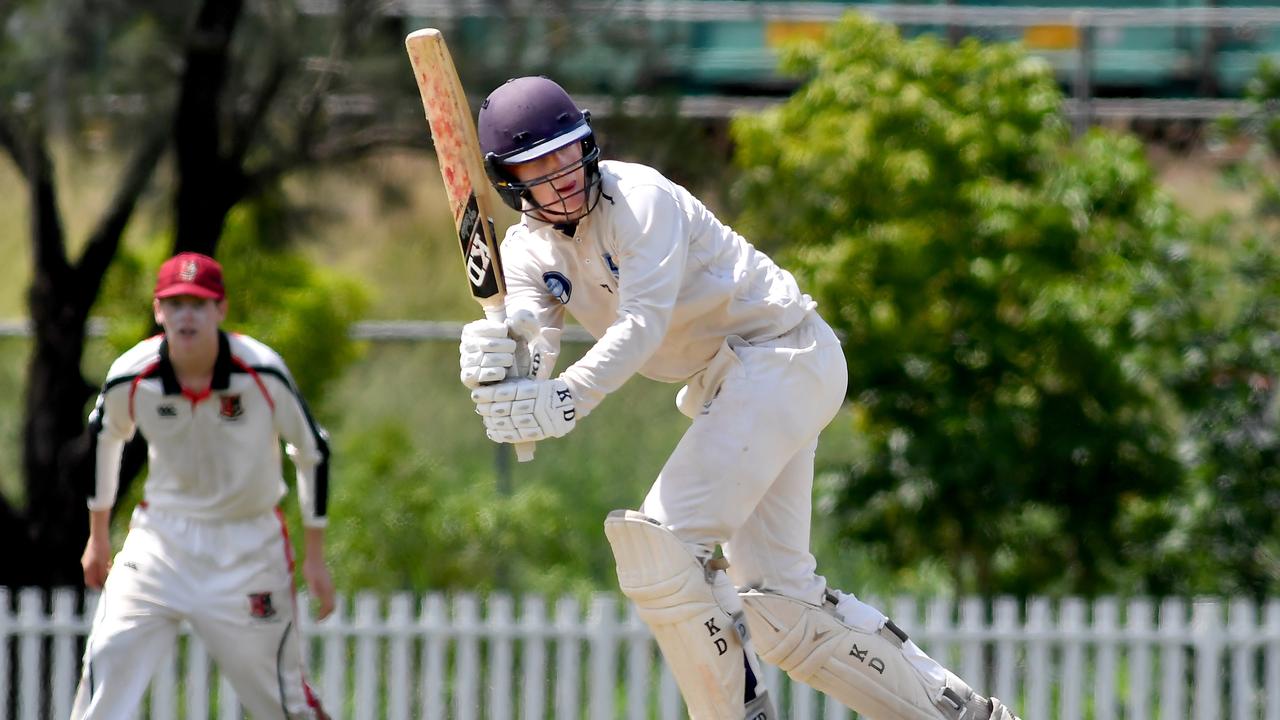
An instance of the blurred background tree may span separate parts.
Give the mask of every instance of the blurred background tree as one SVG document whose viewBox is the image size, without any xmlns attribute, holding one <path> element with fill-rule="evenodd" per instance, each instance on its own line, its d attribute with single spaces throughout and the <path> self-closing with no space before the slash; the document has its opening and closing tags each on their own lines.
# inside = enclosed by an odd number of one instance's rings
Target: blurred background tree
<svg viewBox="0 0 1280 720">
<path fill-rule="evenodd" d="M 728 221 L 795 271 L 845 337 L 851 372 L 849 403 L 819 444 L 815 540 L 824 575 L 859 592 L 1172 593 L 1276 592 L 1280 551 L 1276 481 L 1277 250 L 1267 208 L 1274 208 L 1274 74 L 1254 84 L 1260 114 L 1238 126 L 1260 150 L 1228 173 L 1238 190 L 1256 198 L 1249 213 L 1195 219 L 1167 197 L 1139 138 L 1101 129 L 1073 139 L 1061 119 L 1061 95 L 1046 67 L 1014 46 L 901 39 L 895 31 L 850 16 L 825 41 L 795 48 L 786 71 L 807 81 L 787 104 L 732 125 L 682 117 L 658 70 L 666 29 L 572 21 L 572 3 L 557 3 L 503 43 L 461 20 L 454 29 L 473 99 L 513 73 L 547 72 L 591 100 L 606 155 L 652 163 L 705 198 Z M 0 142 L 23 180 L 35 269 L 29 303 L 36 336 L 2 351 L 28 353 L 26 376 L 0 375 L 0 385 L 26 392 L 24 492 L 0 499 L 0 536 L 16 559 L 0 566 L 0 584 L 78 584 L 86 468 L 75 452 L 86 408 L 107 359 L 151 330 L 147 302 L 154 269 L 174 248 L 217 252 L 232 283 L 232 328 L 260 336 L 281 350 L 335 441 L 330 558 L 341 589 L 580 591 L 616 587 L 601 521 L 610 509 L 637 505 L 685 426 L 670 404 L 675 389 L 635 378 L 568 438 L 540 447 L 538 462 L 517 467 L 513 488 L 499 482 L 493 452 L 456 380 L 456 351 L 449 343 L 351 343 L 346 330 L 359 317 L 466 320 L 476 313 L 454 273 L 456 247 L 403 48 L 404 22 L 357 1 L 324 16 L 265 1 L 93 4 L 56 0 L 2 6 Z M 107 342 L 85 339 L 89 313 L 109 318 Z M 611 95 L 639 91 L 660 96 L 644 113 Z M 602 74 L 609 47 L 637 50 Z M 112 170 L 80 172 L 86 154 Z"/>
<path fill-rule="evenodd" d="M 83 450 L 84 407 L 94 388 L 81 374 L 88 317 L 133 213 L 167 151 L 172 159 L 171 249 L 216 253 L 228 214 L 240 202 L 272 196 L 290 172 L 352 161 L 387 147 L 426 146 L 421 119 L 405 111 L 341 116 L 330 112 L 339 94 L 363 89 L 390 102 L 413 92 L 396 55 L 388 51 L 374 2 L 351 2 L 329 17 L 303 17 L 293 5 L 243 0 L 107 5 L 87 10 L 71 0 L 19 2 L 4 6 L 1 84 L 17 102 L 0 107 L 0 141 L 30 190 L 31 243 L 35 265 L 28 303 L 34 338 L 27 376 L 23 463 L 27 505 L 22 511 L 0 498 L 0 532 L 18 560 L 7 564 L 0 584 L 54 585 L 79 583 L 78 555 L 88 531 L 82 500 L 91 461 Z M 106 144 L 127 159 L 111 200 L 74 261 L 68 253 L 51 144 L 53 138 Z M 284 247 L 300 228 L 282 204 L 272 223 L 253 236 L 257 242 Z M 95 103 L 124 100 L 138 104 L 121 122 L 105 123 Z M 123 495 L 146 454 L 140 441 L 127 451 Z"/>
<path fill-rule="evenodd" d="M 1183 452 L 1208 422 L 1205 406 L 1164 381 L 1188 372 L 1185 340 L 1217 305 L 1203 292 L 1205 252 L 1214 234 L 1200 229 L 1163 194 L 1136 138 L 1098 129 L 1074 141 L 1060 119 L 1061 96 L 1047 68 L 1010 45 L 984 45 L 970 39 L 953 48 L 929 36 L 904 42 L 895 29 L 852 16 L 832 28 L 825 41 L 795 48 L 786 66 L 811 78 L 786 104 L 733 125 L 742 175 L 736 190 L 743 230 L 758 242 L 781 249 L 846 339 L 853 420 L 844 431 L 866 436 L 864 453 L 844 471 L 836 508 L 847 534 L 896 569 L 942 560 L 960 592 L 1180 592 L 1194 586 L 1153 560 L 1177 536 L 1169 518 L 1153 519 L 1150 508 L 1176 508 L 1190 485 L 1205 493 L 1207 466 Z M 1202 459 L 1218 464 L 1238 452 L 1217 439 Z M 1239 492 L 1256 499 L 1258 477 Z M 1216 267 L 1219 277 L 1242 268 Z M 1256 323 L 1242 335 L 1257 339 Z"/>
</svg>

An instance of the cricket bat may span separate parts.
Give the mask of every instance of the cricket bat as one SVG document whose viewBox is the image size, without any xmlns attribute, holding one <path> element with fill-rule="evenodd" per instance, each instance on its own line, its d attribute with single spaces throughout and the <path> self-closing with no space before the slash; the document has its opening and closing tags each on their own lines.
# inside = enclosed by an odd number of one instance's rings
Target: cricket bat
<svg viewBox="0 0 1280 720">
<path fill-rule="evenodd" d="M 493 220 L 495 199 L 484 169 L 476 130 L 469 105 L 450 53 L 439 29 L 425 28 L 406 36 L 405 44 L 420 92 L 459 241 L 466 275 L 472 296 L 481 306 L 489 320 L 505 320 L 505 283 Z M 521 462 L 532 460 L 534 443 L 516 443 L 516 455 Z"/>
</svg>

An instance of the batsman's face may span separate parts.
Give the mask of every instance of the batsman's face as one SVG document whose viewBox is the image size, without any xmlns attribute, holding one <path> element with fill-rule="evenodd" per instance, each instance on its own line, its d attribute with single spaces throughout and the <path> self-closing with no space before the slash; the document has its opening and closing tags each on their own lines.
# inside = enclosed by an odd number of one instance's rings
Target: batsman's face
<svg viewBox="0 0 1280 720">
<path fill-rule="evenodd" d="M 536 208 L 533 213 L 543 220 L 554 223 L 577 220 L 585 213 L 588 191 L 586 180 L 586 171 L 582 163 L 583 151 L 581 143 L 575 142 L 554 152 L 527 162 L 511 166 L 511 170 L 519 181 L 528 186 Z"/>
<path fill-rule="evenodd" d="M 176 349 L 197 347 L 216 339 L 219 326 L 226 317 L 227 305 L 226 300 L 218 300 L 186 295 L 153 300 L 153 306 L 156 322 L 163 328 L 170 347 Z"/>
</svg>

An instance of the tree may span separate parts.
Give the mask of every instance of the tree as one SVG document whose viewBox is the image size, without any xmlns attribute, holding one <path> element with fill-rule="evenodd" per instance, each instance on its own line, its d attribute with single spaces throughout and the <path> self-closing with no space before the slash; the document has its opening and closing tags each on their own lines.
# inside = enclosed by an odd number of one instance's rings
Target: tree
<svg viewBox="0 0 1280 720">
<path fill-rule="evenodd" d="M 1098 592 L 1116 589 L 1131 556 L 1149 550 L 1125 531 L 1140 501 L 1164 497 L 1178 487 L 1182 469 L 1176 451 L 1178 406 L 1144 364 L 1158 350 L 1144 339 L 1144 308 L 1159 301 L 1150 288 L 1163 274 L 1187 221 L 1162 195 L 1135 139 L 1098 130 L 1073 143 L 1060 117 L 1061 96 L 1048 67 L 1009 45 L 985 45 L 970 39 L 953 48 L 930 36 L 905 42 L 893 28 L 850 15 L 832 28 L 825 41 L 793 48 L 783 66 L 809 80 L 786 104 L 734 124 L 743 178 L 736 189 L 746 235 L 766 244 L 797 243 L 787 254 L 826 315 L 845 336 L 856 432 L 865 436 L 866 456 L 845 473 L 839 509 L 851 537 L 897 568 L 940 557 L 951 568 L 957 590 L 989 593 L 1045 591 Z"/>
<path fill-rule="evenodd" d="M 172 249 L 215 253 L 229 211 L 243 201 L 278 194 L 281 180 L 292 171 L 354 160 L 386 146 L 422 146 L 426 140 L 418 114 L 397 110 L 396 97 L 411 98 L 412 84 L 390 52 L 373 2 L 345 2 L 332 17 L 303 16 L 293 4 L 236 0 L 204 0 L 186 3 L 111 3 L 82 8 L 78 2 L 19 4 L 9 7 L 2 56 L 7 96 L 31 100 L 0 107 L 0 142 L 31 188 L 32 243 L 35 269 L 29 303 L 35 338 L 29 367 L 24 448 L 27 507 L 21 511 L 0 498 L 0 520 L 14 563 L 6 563 L 0 585 L 61 585 L 81 582 L 77 560 L 87 532 L 83 502 L 90 463 L 83 450 L 85 404 L 94 391 L 80 371 L 87 319 L 124 231 L 166 150 L 172 150 L 174 165 Z M 76 261 L 68 258 L 50 151 L 51 126 L 60 126 L 73 142 L 87 126 L 106 127 L 117 150 L 128 160 L 114 198 Z M 338 115 L 330 110 L 338 96 L 368 93 L 371 88 L 400 88 L 380 94 L 392 104 L 362 115 Z M 132 117 L 106 117 L 91 104 L 63 100 L 85 96 L 136 98 L 143 111 Z M 286 213 L 266 241 L 284 243 L 293 218 Z M 140 461 L 136 444 L 131 453 L 134 468 Z"/>
</svg>

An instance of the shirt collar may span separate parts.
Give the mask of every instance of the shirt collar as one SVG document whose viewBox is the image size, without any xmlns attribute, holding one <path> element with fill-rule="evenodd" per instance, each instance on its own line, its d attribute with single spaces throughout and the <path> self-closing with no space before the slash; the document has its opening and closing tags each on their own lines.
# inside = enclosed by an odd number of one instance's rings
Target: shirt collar
<svg viewBox="0 0 1280 720">
<path fill-rule="evenodd" d="M 210 389 L 216 391 L 229 389 L 231 372 L 233 366 L 229 340 L 225 332 L 219 331 L 219 348 L 217 357 L 214 365 Z M 159 352 L 159 365 L 157 369 L 157 373 L 162 381 L 164 393 L 168 395 L 177 395 L 182 393 L 182 388 L 179 382 L 169 357 L 167 338 L 161 341 Z"/>
</svg>

